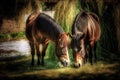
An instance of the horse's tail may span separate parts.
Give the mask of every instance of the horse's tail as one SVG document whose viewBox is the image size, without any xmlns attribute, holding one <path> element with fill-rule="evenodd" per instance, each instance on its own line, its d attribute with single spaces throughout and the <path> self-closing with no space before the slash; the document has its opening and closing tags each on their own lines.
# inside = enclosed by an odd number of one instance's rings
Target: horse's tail
<svg viewBox="0 0 120 80">
<path fill-rule="evenodd" d="M 30 14 L 27 19 L 26 22 L 26 32 L 30 31 L 32 30 L 32 26 L 36 25 L 35 24 L 35 21 L 39 15 L 41 13 L 35 12 L 31 14 Z M 26 34 L 27 34 L 28 33 L 26 33 Z"/>
<path fill-rule="evenodd" d="M 31 13 L 33 14 L 29 15 L 26 21 L 26 26 L 25 33 L 27 38 L 31 43 L 31 41 L 35 41 L 34 34 L 35 27 L 34 26 L 36 21 L 35 21 L 39 15 L 39 13 Z M 33 31 L 33 29 L 34 29 L 34 30 Z"/>
<path fill-rule="evenodd" d="M 100 23 L 99 18 L 95 13 L 90 12 L 88 13 L 89 17 L 90 18 L 91 18 L 91 21 L 90 21 L 92 26 L 95 26 L 91 29 L 95 30 L 90 33 L 94 32 L 94 35 L 96 38 L 95 37 L 96 41 L 99 40 L 99 39 L 101 35 Z M 89 19 L 89 20 L 90 20 L 90 19 Z"/>
</svg>

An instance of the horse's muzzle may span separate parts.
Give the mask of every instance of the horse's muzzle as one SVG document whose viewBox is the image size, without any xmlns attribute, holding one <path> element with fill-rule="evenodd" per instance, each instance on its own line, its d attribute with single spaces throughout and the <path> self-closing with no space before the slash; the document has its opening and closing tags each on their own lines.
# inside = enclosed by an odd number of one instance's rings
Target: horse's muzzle
<svg viewBox="0 0 120 80">
<path fill-rule="evenodd" d="M 68 62 L 64 60 L 64 61 L 61 62 L 64 67 L 68 66 L 69 64 L 69 62 Z"/>
<path fill-rule="evenodd" d="M 81 66 L 80 63 L 76 64 L 75 62 L 74 66 L 75 68 L 79 68 Z"/>
</svg>

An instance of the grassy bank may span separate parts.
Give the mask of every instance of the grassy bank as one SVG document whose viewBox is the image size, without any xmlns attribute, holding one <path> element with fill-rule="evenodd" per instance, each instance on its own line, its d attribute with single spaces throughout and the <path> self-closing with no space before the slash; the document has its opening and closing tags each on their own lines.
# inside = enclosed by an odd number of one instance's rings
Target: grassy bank
<svg viewBox="0 0 120 80">
<path fill-rule="evenodd" d="M 25 32 L 17 32 L 15 33 L 10 33 L 4 34 L 0 34 L 0 41 L 7 41 L 17 39 L 25 38 Z"/>
</svg>

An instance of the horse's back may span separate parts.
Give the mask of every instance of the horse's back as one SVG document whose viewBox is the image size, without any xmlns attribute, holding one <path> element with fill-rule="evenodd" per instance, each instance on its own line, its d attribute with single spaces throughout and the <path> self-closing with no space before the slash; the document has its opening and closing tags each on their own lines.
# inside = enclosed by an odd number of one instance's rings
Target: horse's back
<svg viewBox="0 0 120 80">
<path fill-rule="evenodd" d="M 57 24 L 54 19 L 53 19 L 49 16 L 43 13 L 33 13 L 27 18 L 26 23 L 26 32 L 25 30 L 26 34 L 26 38 L 27 37 L 29 41 L 34 42 L 39 41 L 43 40 L 42 41 L 46 38 L 50 39 L 54 41 L 57 39 L 58 39 L 59 35 L 59 34 L 64 33 L 64 32 L 60 25 Z"/>
<path fill-rule="evenodd" d="M 87 25 L 88 21 L 87 18 L 87 14 L 83 12 L 82 13 L 78 13 L 77 16 L 76 16 L 72 26 L 72 34 L 76 34 L 80 32 L 85 32 Z"/>
<path fill-rule="evenodd" d="M 91 12 L 80 12 L 76 17 L 74 21 L 74 23 L 72 27 L 72 34 L 78 34 L 82 32 L 83 33 L 87 36 L 89 36 L 89 41 L 97 41 L 100 37 L 101 32 L 100 27 L 99 19 L 97 15 Z"/>
<path fill-rule="evenodd" d="M 59 34 L 64 32 L 60 25 L 58 25 L 56 21 L 49 16 L 43 13 L 41 13 L 38 17 L 36 24 L 37 29 L 45 36 L 53 40 L 54 40 L 54 37 L 56 39 L 59 35 Z"/>
</svg>

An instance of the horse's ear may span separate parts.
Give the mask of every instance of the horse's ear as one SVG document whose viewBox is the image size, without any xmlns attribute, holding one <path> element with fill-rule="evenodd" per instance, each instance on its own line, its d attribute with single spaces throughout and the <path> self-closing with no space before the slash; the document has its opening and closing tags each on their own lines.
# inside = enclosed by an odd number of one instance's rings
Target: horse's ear
<svg viewBox="0 0 120 80">
<path fill-rule="evenodd" d="M 69 38 L 73 38 L 72 34 L 68 33 L 65 33 L 69 36 L 71 37 Z"/>
</svg>

